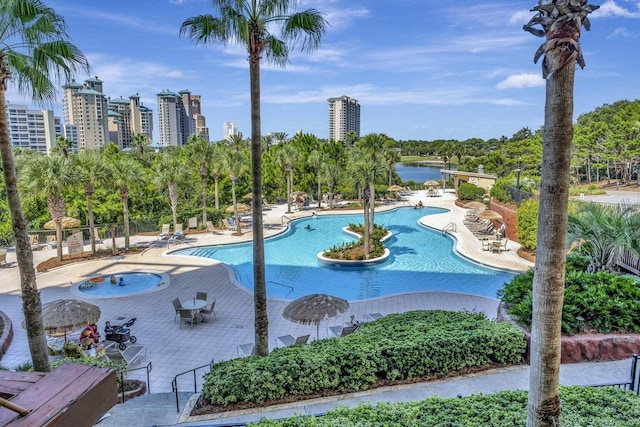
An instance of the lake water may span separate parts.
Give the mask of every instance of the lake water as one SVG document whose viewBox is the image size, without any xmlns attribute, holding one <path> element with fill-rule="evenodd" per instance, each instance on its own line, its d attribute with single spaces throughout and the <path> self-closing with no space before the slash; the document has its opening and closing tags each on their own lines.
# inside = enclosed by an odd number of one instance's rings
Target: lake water
<svg viewBox="0 0 640 427">
<path fill-rule="evenodd" d="M 422 183 L 428 180 L 432 180 L 441 181 L 442 178 L 441 169 L 447 169 L 443 166 L 427 166 L 416 163 L 396 163 L 396 172 L 403 181 L 413 180 L 417 183 Z"/>
</svg>

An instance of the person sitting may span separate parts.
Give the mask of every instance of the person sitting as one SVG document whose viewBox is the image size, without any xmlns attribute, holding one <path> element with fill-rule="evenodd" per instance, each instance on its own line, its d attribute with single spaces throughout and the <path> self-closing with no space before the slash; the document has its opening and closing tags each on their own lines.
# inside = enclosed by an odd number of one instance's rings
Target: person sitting
<svg viewBox="0 0 640 427">
<path fill-rule="evenodd" d="M 80 338 L 81 341 L 87 334 L 98 343 L 100 339 L 100 335 L 97 330 L 97 325 L 93 324 L 88 324 L 85 328 L 81 333 Z"/>
<path fill-rule="evenodd" d="M 110 278 L 110 283 L 112 284 L 116 284 L 116 279 L 115 275 L 112 274 Z"/>
<path fill-rule="evenodd" d="M 90 356 L 95 356 L 96 354 L 104 349 L 104 346 L 94 339 L 91 334 L 90 330 L 85 330 L 83 333 L 83 337 L 81 341 L 82 349 Z"/>
<path fill-rule="evenodd" d="M 105 335 L 107 338 L 115 332 L 115 328 L 111 325 L 110 321 L 106 321 L 105 323 L 105 327 L 104 329 Z"/>
<path fill-rule="evenodd" d="M 419 201 L 417 206 L 420 208 L 424 207 L 423 206 L 423 204 L 421 200 Z"/>
<path fill-rule="evenodd" d="M 125 286 L 124 279 L 123 277 L 120 277 L 118 285 L 121 286 Z"/>
</svg>

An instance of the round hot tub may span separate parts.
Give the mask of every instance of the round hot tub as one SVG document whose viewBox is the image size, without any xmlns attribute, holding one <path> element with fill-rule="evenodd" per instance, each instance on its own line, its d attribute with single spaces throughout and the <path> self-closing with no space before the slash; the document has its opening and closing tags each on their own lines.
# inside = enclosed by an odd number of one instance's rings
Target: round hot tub
<svg viewBox="0 0 640 427">
<path fill-rule="evenodd" d="M 85 279 L 77 283 L 71 288 L 72 292 L 85 297 L 96 298 L 113 298 L 152 292 L 164 289 L 169 285 L 169 276 L 166 274 L 142 272 L 126 272 L 92 276 Z"/>
</svg>

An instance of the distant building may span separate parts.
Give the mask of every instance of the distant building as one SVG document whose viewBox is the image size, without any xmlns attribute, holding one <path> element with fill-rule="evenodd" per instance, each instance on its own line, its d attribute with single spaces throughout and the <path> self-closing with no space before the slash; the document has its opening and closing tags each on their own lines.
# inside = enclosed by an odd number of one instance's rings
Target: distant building
<svg viewBox="0 0 640 427">
<path fill-rule="evenodd" d="M 157 94 L 158 104 L 158 131 L 159 139 L 158 143 L 160 147 L 175 146 L 182 146 L 187 144 L 189 136 L 195 133 L 195 126 L 193 118 L 193 106 L 189 90 L 183 90 L 176 93 L 166 89 Z"/>
<path fill-rule="evenodd" d="M 209 131 L 206 125 L 206 117 L 201 114 L 201 95 L 191 95 L 192 111 L 192 117 L 194 125 L 195 135 L 202 138 L 207 141 L 209 141 Z"/>
<path fill-rule="evenodd" d="M 37 151 L 48 155 L 55 144 L 56 138 L 63 135 L 63 129 L 61 123 L 60 117 L 55 117 L 52 110 L 29 110 L 26 105 L 14 105 L 7 102 L 6 107 L 7 120 L 10 142 L 13 147 L 25 148 Z"/>
<path fill-rule="evenodd" d="M 329 133 L 328 139 L 336 141 L 345 141 L 347 133 L 354 132 L 358 137 L 360 134 L 360 106 L 357 100 L 347 96 L 343 96 L 338 98 L 332 98 L 328 99 L 329 105 L 328 115 Z"/>
<path fill-rule="evenodd" d="M 235 135 L 238 133 L 236 126 L 234 122 L 224 122 L 223 127 L 223 140 L 226 140 Z"/>
<path fill-rule="evenodd" d="M 135 135 L 142 134 L 146 136 L 151 144 L 153 136 L 153 114 L 151 110 L 143 105 L 140 100 L 139 94 L 135 94 L 126 99 L 121 97 L 109 100 L 108 105 L 109 141 L 113 142 L 122 148 L 129 148 Z"/>
<path fill-rule="evenodd" d="M 81 150 L 103 147 L 108 141 L 108 114 L 107 99 L 103 92 L 102 81 L 96 77 L 86 80 L 83 84 L 73 81 L 63 86 L 63 115 L 66 129 L 74 130 L 64 136 Z M 67 125 L 75 125 L 73 127 Z"/>
</svg>

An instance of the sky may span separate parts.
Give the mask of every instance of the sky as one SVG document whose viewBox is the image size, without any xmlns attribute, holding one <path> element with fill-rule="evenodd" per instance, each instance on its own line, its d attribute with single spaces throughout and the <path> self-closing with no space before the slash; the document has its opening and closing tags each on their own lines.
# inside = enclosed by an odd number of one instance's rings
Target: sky
<svg viewBox="0 0 640 427">
<path fill-rule="evenodd" d="M 535 0 L 469 0 L 454 2 L 447 0 L 303 0 L 297 9 L 313 8 L 323 13 L 329 24 L 318 49 L 310 54 L 292 50 L 289 63 L 283 68 L 262 61 L 261 83 L 262 103 L 262 133 L 285 132 L 290 136 L 300 131 L 328 138 L 328 98 L 345 95 L 357 99 L 361 106 L 361 135 L 380 131 L 397 140 L 423 140 L 509 137 L 524 127 L 537 131 L 544 123 L 545 82 L 541 75 L 541 65 L 533 63 L 534 54 L 544 40 L 521 29 L 535 14 L 529 10 L 539 2 Z M 179 32 L 182 22 L 193 16 L 215 13 L 210 0 L 91 0 L 44 0 L 65 19 L 71 40 L 87 57 L 92 68 L 90 75 L 76 74 L 77 82 L 96 76 L 103 81 L 104 93 L 113 98 L 139 94 L 144 105 L 154 110 L 154 133 L 157 138 L 157 93 L 165 89 L 177 92 L 185 89 L 202 97 L 202 113 L 206 118 L 211 140 L 221 140 L 223 122 L 232 121 L 247 138 L 250 134 L 249 74 L 246 49 L 236 44 L 197 45 Z M 622 99 L 640 99 L 640 0 L 589 0 L 589 4 L 598 4 L 602 7 L 590 15 L 591 31 L 583 30 L 580 41 L 586 64 L 583 70 L 576 68 L 574 117 Z M 6 96 L 8 101 L 36 106 L 10 86 Z M 60 103 L 52 109 L 61 116 Z"/>
</svg>

